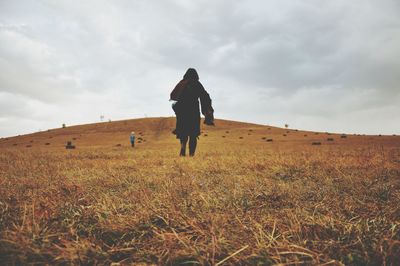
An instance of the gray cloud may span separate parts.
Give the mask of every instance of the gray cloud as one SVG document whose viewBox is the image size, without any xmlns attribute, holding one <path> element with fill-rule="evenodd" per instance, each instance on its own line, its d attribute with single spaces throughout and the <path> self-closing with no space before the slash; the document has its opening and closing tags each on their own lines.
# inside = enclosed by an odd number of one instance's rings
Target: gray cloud
<svg viewBox="0 0 400 266">
<path fill-rule="evenodd" d="M 147 116 L 173 115 L 167 100 L 170 91 L 188 66 L 197 67 L 203 83 L 213 97 L 217 116 L 238 120 L 281 125 L 287 122 L 299 128 L 318 130 L 355 131 L 369 133 L 398 133 L 399 118 L 395 118 L 400 109 L 397 104 L 400 99 L 400 65 L 398 61 L 400 49 L 400 4 L 395 0 L 373 1 L 276 1 L 187 1 L 179 0 L 157 1 L 90 1 L 80 2 L 43 0 L 39 1 L 0 1 L 0 136 L 11 135 L 58 126 L 62 123 L 84 123 L 96 121 L 101 114 L 113 119 Z M 371 116 L 378 119 L 371 124 Z"/>
</svg>

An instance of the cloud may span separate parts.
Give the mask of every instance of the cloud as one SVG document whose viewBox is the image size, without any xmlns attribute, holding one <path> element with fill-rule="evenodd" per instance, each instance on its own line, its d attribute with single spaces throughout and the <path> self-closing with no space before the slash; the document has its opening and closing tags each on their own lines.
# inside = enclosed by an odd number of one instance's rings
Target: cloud
<svg viewBox="0 0 400 266">
<path fill-rule="evenodd" d="M 400 43 L 400 4 L 393 0 L 365 2 L 361 1 L 265 1 L 249 0 L 234 2 L 225 0 L 213 1 L 187 1 L 179 0 L 155 1 L 91 1 L 79 2 L 42 0 L 38 1 L 1 1 L 0 6 L 0 79 L 0 119 L 2 136 L 32 131 L 32 127 L 44 128 L 58 126 L 64 122 L 69 124 L 95 121 L 102 114 L 114 119 L 134 117 L 172 115 L 168 100 L 169 93 L 188 67 L 198 68 L 201 80 L 213 98 L 217 116 L 254 122 L 282 124 L 291 121 L 301 128 L 319 130 L 356 130 L 367 133 L 396 133 L 392 125 L 400 122 L 394 119 L 400 94 L 400 64 L 398 60 Z M 386 125 L 380 120 L 371 124 L 370 117 L 387 117 L 393 117 Z M 31 121 L 28 127 L 14 120 Z M 349 116 L 357 120 L 349 121 Z"/>
</svg>

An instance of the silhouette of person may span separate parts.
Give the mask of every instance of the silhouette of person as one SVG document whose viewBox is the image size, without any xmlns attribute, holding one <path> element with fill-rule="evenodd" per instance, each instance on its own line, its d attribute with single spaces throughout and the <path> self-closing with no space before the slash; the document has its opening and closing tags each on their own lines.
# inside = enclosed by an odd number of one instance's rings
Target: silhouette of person
<svg viewBox="0 0 400 266">
<path fill-rule="evenodd" d="M 186 146 L 189 139 L 189 155 L 194 156 L 197 144 L 197 139 L 200 134 L 200 112 L 198 99 L 200 99 L 201 107 L 201 112 L 205 117 L 204 123 L 207 125 L 214 125 L 214 117 L 213 115 L 214 111 L 211 104 L 211 98 L 207 92 L 199 81 L 199 77 L 197 72 L 194 68 L 189 68 L 184 75 L 182 80 L 176 85 L 170 96 L 170 100 L 175 101 L 172 107 L 176 115 L 176 128 L 173 133 L 175 133 L 181 144 L 180 156 L 186 156 Z"/>
</svg>

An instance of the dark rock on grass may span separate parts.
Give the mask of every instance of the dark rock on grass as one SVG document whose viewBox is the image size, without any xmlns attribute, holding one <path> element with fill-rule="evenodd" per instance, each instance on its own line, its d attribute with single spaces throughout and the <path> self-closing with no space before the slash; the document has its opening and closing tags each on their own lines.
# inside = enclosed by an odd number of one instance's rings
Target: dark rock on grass
<svg viewBox="0 0 400 266">
<path fill-rule="evenodd" d="M 45 142 L 45 145 L 49 145 L 51 144 L 47 142 L 46 144 Z"/>
<path fill-rule="evenodd" d="M 309 135 L 305 134 L 304 133 L 304 137 L 307 137 Z"/>
<path fill-rule="evenodd" d="M 206 137 L 209 135 L 207 134 L 202 135 L 205 137 Z"/>
<path fill-rule="evenodd" d="M 282 135 L 285 137 L 288 135 L 284 134 Z"/>
<path fill-rule="evenodd" d="M 274 141 L 272 140 L 274 139 L 268 139 L 265 141 L 270 142 Z"/>
<path fill-rule="evenodd" d="M 123 145 L 119 144 L 114 145 L 117 147 L 121 147 Z"/>
<path fill-rule="evenodd" d="M 347 138 L 347 136 L 345 135 L 341 135 L 341 138 Z"/>
<path fill-rule="evenodd" d="M 26 147 L 30 148 L 31 147 L 33 146 L 31 145 L 26 145 Z"/>
<path fill-rule="evenodd" d="M 75 149 L 75 146 L 71 144 L 73 143 L 70 141 L 68 141 L 65 147 L 67 149 Z"/>
<path fill-rule="evenodd" d="M 17 146 L 19 144 L 15 143 L 14 142 L 13 146 Z"/>
<path fill-rule="evenodd" d="M 312 142 L 312 145 L 321 145 L 321 142 Z"/>
<path fill-rule="evenodd" d="M 223 138 L 227 137 L 223 135 L 222 138 Z"/>
<path fill-rule="evenodd" d="M 334 141 L 334 138 L 327 138 L 327 141 Z"/>
<path fill-rule="evenodd" d="M 267 139 L 265 138 L 267 137 L 262 137 L 263 140 Z"/>
<path fill-rule="evenodd" d="M 239 137 L 239 139 L 243 139 L 243 137 Z"/>
</svg>

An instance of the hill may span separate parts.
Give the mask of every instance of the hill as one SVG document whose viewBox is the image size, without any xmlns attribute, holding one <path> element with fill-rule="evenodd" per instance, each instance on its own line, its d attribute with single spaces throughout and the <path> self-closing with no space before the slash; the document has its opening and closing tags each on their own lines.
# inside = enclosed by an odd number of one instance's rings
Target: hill
<svg viewBox="0 0 400 266">
<path fill-rule="evenodd" d="M 177 142 L 175 138 L 171 133 L 175 125 L 175 118 L 170 117 L 168 118 L 148 118 L 98 123 L 83 125 L 69 126 L 65 128 L 52 129 L 45 131 L 19 136 L 4 138 L 0 139 L 0 148 L 43 148 L 48 149 L 55 148 L 59 149 L 64 147 L 67 141 L 72 141 L 80 149 L 101 147 L 106 148 L 112 147 L 119 144 L 122 146 L 129 146 L 129 136 L 130 132 L 135 131 L 139 138 L 141 146 L 152 147 L 159 144 L 172 144 L 176 146 Z M 323 145 L 377 145 L 400 146 L 400 136 L 376 136 L 336 134 L 325 132 L 316 132 L 304 131 L 296 129 L 287 129 L 270 126 L 216 119 L 216 127 L 211 127 L 203 126 L 203 130 L 200 143 L 218 142 L 233 143 L 240 145 L 259 145 L 269 139 L 274 143 L 287 146 L 310 145 L 314 142 L 319 142 Z"/>
<path fill-rule="evenodd" d="M 221 120 L 216 120 L 216 127 L 203 126 L 196 157 L 178 157 L 179 143 L 171 132 L 174 127 L 175 118 L 147 118 L 74 126 L 0 139 L 0 260 L 4 265 L 27 264 L 81 264 L 202 265 L 311 265 L 400 265 L 400 140 L 399 136 L 364 136 L 314 132 Z M 133 130 L 141 140 L 134 149 L 129 146 L 129 134 Z M 72 141 L 77 149 L 67 151 L 64 147 L 67 141 Z"/>
</svg>

